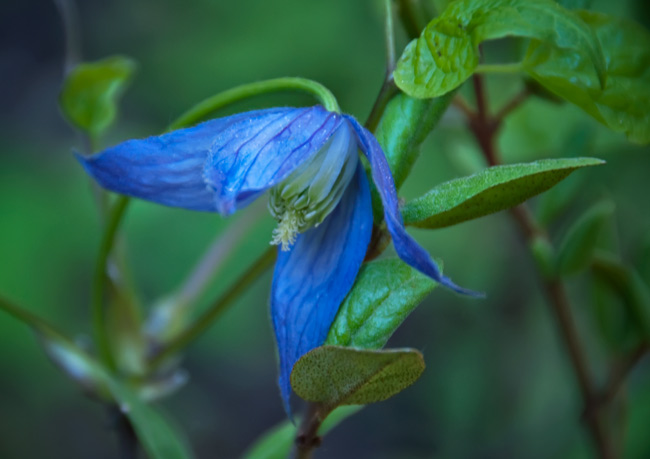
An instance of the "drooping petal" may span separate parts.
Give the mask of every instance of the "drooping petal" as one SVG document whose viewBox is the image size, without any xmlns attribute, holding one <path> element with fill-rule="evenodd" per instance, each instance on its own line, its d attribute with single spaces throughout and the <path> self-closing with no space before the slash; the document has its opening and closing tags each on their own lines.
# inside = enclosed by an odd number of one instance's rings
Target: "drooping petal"
<svg viewBox="0 0 650 459">
<path fill-rule="evenodd" d="M 293 365 L 303 354 L 323 343 L 340 305 L 353 284 L 364 258 L 372 231 L 372 214 L 369 187 L 363 168 L 359 162 L 355 175 L 338 205 L 322 224 L 300 235 L 290 251 L 279 251 L 274 276 L 271 298 L 271 313 L 279 351 L 280 365 L 279 383 L 286 410 L 290 414 L 289 398 L 291 393 L 290 376 Z"/>
<path fill-rule="evenodd" d="M 235 211 L 252 197 L 279 183 L 312 156 L 319 151 L 342 122 L 341 115 L 326 110 L 321 106 L 303 108 L 294 108 L 268 116 L 248 119 L 228 126 L 215 141 L 210 149 L 210 154 L 204 169 L 204 177 L 206 182 L 215 193 L 216 204 L 219 212 L 226 215 Z"/>
<path fill-rule="evenodd" d="M 303 108 L 276 108 L 247 112 L 202 123 L 194 127 L 144 139 L 127 141 L 90 157 L 77 156 L 86 171 L 106 188 L 119 193 L 175 207 L 228 214 L 249 203 L 262 192 L 280 181 L 318 151 L 341 121 L 341 117 L 318 106 Z"/>
<path fill-rule="evenodd" d="M 343 115 L 352 125 L 357 134 L 360 148 L 369 160 L 372 171 L 372 177 L 383 202 L 385 222 L 392 238 L 395 249 L 399 257 L 408 264 L 430 277 L 437 282 L 459 293 L 477 297 L 482 297 L 482 293 L 463 288 L 457 285 L 448 277 L 443 275 L 437 265 L 428 254 L 405 230 L 399 207 L 397 194 L 390 168 L 381 147 L 373 135 L 362 126 L 352 117 L 348 115 Z"/>
</svg>

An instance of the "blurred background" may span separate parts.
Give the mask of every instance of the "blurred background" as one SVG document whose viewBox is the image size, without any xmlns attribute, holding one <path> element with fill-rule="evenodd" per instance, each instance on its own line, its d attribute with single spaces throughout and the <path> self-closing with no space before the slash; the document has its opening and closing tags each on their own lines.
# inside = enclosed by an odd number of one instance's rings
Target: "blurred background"
<svg viewBox="0 0 650 459">
<path fill-rule="evenodd" d="M 412 232 L 434 256 L 445 260 L 445 271 L 460 284 L 489 293 L 486 301 L 471 301 L 442 290 L 433 292 L 390 340 L 389 347 L 408 346 L 423 350 L 428 369 L 415 385 L 387 402 L 368 406 L 331 432 L 315 457 L 359 458 L 508 458 L 591 457 L 591 443 L 579 420 L 582 406 L 574 375 L 547 305 L 542 297 L 530 256 L 507 212 L 441 230 Z M 237 84 L 281 76 L 302 76 L 320 81 L 335 93 L 343 109 L 364 121 L 384 78 L 383 18 L 380 1 L 329 1 L 86 0 L 77 2 L 83 60 L 95 60 L 118 53 L 138 61 L 138 73 L 122 101 L 119 120 L 101 142 L 102 148 L 126 139 L 157 133 L 188 107 L 206 97 Z M 4 1 L 0 33 L 0 293 L 42 315 L 82 341 L 88 340 L 90 283 L 101 231 L 88 180 L 70 152 L 83 147 L 78 136 L 62 119 L 56 105 L 63 74 L 64 36 L 60 18 L 52 1 Z M 268 272 L 205 334 L 190 347 L 185 363 L 191 381 L 161 405 L 188 436 L 198 457 L 239 457 L 260 434 L 285 418 L 276 384 L 275 352 L 268 311 L 270 276 Z M 576 172 L 556 192 L 555 199 L 573 198 L 550 228 L 553 239 L 559 241 L 570 222 L 602 197 L 616 202 L 616 213 L 602 241 L 650 280 L 649 148 L 628 144 L 623 136 L 610 133 L 573 106 L 529 99 L 506 123 L 499 141 L 505 163 L 566 156 L 595 156 L 606 160 L 608 165 Z M 115 458 L 118 454 L 106 411 L 80 393 L 45 357 L 28 328 L 0 312 L 0 458 Z M 213 238 L 235 220 L 137 202 L 129 209 L 124 227 L 131 266 L 141 300 L 148 306 L 177 287 Z M 459 113 L 452 110 L 423 146 L 421 160 L 401 192 L 404 198 L 416 197 L 440 182 L 480 170 L 485 165 Z M 629 458 L 650 458 L 650 363 L 647 358 L 632 372 L 619 405 L 621 441 Z M 575 316 L 597 380 L 603 382 L 615 355 L 602 338 L 594 314 L 591 276 L 581 273 L 568 281 Z M 205 307 L 266 248 L 274 222 L 264 212 L 244 244 L 239 247 L 201 303 Z M 649 26 L 647 1 L 594 2 L 594 9 L 631 17 Z M 492 105 L 496 108 L 522 86 L 513 76 L 488 78 Z M 264 106 L 313 103 L 308 97 L 276 95 L 237 105 L 232 111 Z M 488 51 L 509 53 L 511 46 L 497 43 Z M 397 43 L 401 50 L 407 39 L 400 28 Z M 533 208 L 548 205 L 535 199 Z"/>
</svg>

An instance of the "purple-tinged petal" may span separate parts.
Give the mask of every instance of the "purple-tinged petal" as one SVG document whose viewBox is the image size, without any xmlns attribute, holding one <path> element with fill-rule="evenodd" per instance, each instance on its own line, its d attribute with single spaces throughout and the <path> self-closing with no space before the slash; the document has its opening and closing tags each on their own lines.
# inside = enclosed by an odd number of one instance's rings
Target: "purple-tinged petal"
<svg viewBox="0 0 650 459">
<path fill-rule="evenodd" d="M 219 212 L 226 215 L 235 211 L 254 196 L 279 183 L 298 167 L 320 150 L 343 121 L 340 115 L 326 110 L 320 106 L 287 109 L 267 115 L 263 114 L 233 123 L 223 130 L 210 148 L 210 155 L 204 169 L 204 177 L 208 185 L 214 190 L 217 208 Z"/>
<path fill-rule="evenodd" d="M 289 402 L 291 392 L 290 376 L 294 363 L 305 353 L 323 343 L 340 305 L 352 286 L 365 256 L 372 229 L 372 214 L 369 187 L 363 168 L 359 162 L 356 173 L 337 207 L 320 225 L 300 235 L 290 251 L 279 251 L 274 276 L 271 298 L 271 313 L 278 346 L 280 362 L 279 384 L 287 413 L 291 413 Z"/>
<path fill-rule="evenodd" d="M 397 194 L 390 168 L 381 147 L 373 135 L 349 115 L 343 115 L 352 125 L 357 134 L 360 147 L 370 162 L 373 180 L 380 195 L 383 203 L 385 221 L 392 238 L 395 249 L 399 257 L 405 262 L 439 283 L 459 293 L 481 298 L 484 294 L 460 287 L 441 273 L 439 268 L 426 251 L 406 232 L 399 209 Z"/>
</svg>

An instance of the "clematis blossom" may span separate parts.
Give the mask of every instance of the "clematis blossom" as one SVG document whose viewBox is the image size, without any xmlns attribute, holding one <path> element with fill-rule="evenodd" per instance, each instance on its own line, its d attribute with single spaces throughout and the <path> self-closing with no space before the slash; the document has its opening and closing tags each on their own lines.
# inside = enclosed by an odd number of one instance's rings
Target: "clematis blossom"
<svg viewBox="0 0 650 459">
<path fill-rule="evenodd" d="M 357 152 L 361 150 L 369 160 L 374 182 L 383 202 L 385 222 L 399 257 L 408 264 L 455 292 L 477 295 L 458 286 L 442 273 L 427 253 L 405 230 L 398 206 L 396 190 L 386 158 L 374 136 L 349 115 L 330 112 L 320 106 L 302 108 L 283 107 L 248 112 L 205 122 L 196 126 L 141 140 L 130 140 L 89 157 L 78 157 L 86 171 L 104 187 L 115 192 L 170 206 L 229 215 L 248 204 L 270 189 L 269 210 L 279 223 L 271 242 L 279 246 L 271 293 L 271 313 L 280 361 L 279 384 L 287 413 L 291 391 L 289 378 L 294 363 L 305 353 L 323 343 L 340 305 L 351 288 L 363 261 L 371 236 L 373 221 L 369 183 Z"/>
</svg>

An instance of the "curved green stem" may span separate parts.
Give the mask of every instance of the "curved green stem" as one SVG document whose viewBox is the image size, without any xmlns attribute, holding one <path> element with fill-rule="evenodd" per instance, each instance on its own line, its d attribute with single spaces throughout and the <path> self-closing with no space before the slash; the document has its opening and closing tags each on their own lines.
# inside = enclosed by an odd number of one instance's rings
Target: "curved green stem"
<svg viewBox="0 0 650 459">
<path fill-rule="evenodd" d="M 276 247 L 269 247 L 233 285 L 206 311 L 190 326 L 185 330 L 167 343 L 163 348 L 156 351 L 150 360 L 150 369 L 155 370 L 168 357 L 173 355 L 185 347 L 207 329 L 214 319 L 227 309 L 227 308 L 240 294 L 246 291 L 247 287 L 272 265 L 276 257 L 277 251 Z"/>
<path fill-rule="evenodd" d="M 290 77 L 284 77 L 241 85 L 217 94 L 204 100 L 188 110 L 169 126 L 169 130 L 174 130 L 193 125 L 206 118 L 215 111 L 233 103 L 250 97 L 267 93 L 290 90 L 295 90 L 305 92 L 315 97 L 328 111 L 341 112 L 336 99 L 326 87 L 319 83 L 309 79 Z"/>
<path fill-rule="evenodd" d="M 114 243 L 116 234 L 127 206 L 130 200 L 127 196 L 120 196 L 111 209 L 102 239 L 98 257 L 96 263 L 93 281 L 92 298 L 93 332 L 95 341 L 100 357 L 109 370 L 115 371 L 116 366 L 110 345 L 108 335 L 108 331 L 105 326 L 103 302 L 106 273 L 106 265 Z"/>
</svg>

